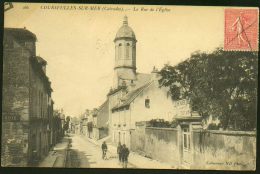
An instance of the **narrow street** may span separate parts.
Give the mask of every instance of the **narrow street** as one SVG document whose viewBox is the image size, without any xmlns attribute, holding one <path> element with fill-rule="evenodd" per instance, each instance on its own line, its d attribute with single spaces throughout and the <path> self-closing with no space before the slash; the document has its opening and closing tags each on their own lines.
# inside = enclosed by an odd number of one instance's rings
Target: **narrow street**
<svg viewBox="0 0 260 174">
<path fill-rule="evenodd" d="M 121 163 L 120 165 L 116 153 L 117 149 L 116 147 L 107 142 L 108 148 L 107 157 L 106 161 L 102 159 L 101 142 L 97 142 L 82 135 L 71 134 L 65 136 L 49 153 L 39 164 L 38 167 L 55 167 L 78 168 L 122 168 Z M 131 151 L 129 155 L 128 162 L 128 168 L 143 168 L 154 169 L 158 168 L 169 169 L 176 168 L 168 164 L 164 163 L 148 158 L 147 158 L 136 153 Z"/>
<path fill-rule="evenodd" d="M 102 159 L 102 154 L 101 147 L 98 146 L 87 140 L 89 139 L 82 137 L 84 136 L 76 135 L 71 135 L 70 140 L 69 148 L 67 152 L 67 156 L 66 165 L 67 168 L 122 168 L 122 167 L 119 163 L 118 159 L 115 154 L 111 154 L 109 151 L 107 155 L 108 157 L 107 161 Z M 128 166 L 130 168 L 134 168 L 133 164 Z"/>
</svg>

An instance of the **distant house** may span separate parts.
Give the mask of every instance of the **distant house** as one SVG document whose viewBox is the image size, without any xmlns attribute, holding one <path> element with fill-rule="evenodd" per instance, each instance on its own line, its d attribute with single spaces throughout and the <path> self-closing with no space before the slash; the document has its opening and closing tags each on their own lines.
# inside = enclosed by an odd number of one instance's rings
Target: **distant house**
<svg viewBox="0 0 260 174">
<path fill-rule="evenodd" d="M 75 134 L 76 134 L 80 135 L 81 133 L 80 125 L 80 121 L 77 120 L 75 123 Z"/>
<path fill-rule="evenodd" d="M 81 125 L 81 134 L 83 135 L 87 135 L 87 129 L 88 117 L 86 115 L 82 115 L 84 116 L 81 118 L 82 127 Z"/>
<path fill-rule="evenodd" d="M 69 123 L 69 132 L 73 134 L 77 133 L 76 132 L 76 126 L 75 128 L 77 121 L 78 123 L 78 118 L 76 117 L 72 117 Z"/>
<path fill-rule="evenodd" d="M 109 109 L 108 100 L 107 100 L 97 109 L 96 114 L 93 115 L 93 138 L 97 140 L 104 138 L 104 137 L 108 136 L 108 131 L 109 121 L 108 123 L 109 117 Z"/>
</svg>

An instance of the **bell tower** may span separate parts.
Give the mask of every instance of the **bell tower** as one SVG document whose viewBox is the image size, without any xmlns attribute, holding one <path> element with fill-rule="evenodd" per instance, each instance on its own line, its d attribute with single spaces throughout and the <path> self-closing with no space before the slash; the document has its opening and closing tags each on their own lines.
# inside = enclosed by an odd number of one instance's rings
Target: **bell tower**
<svg viewBox="0 0 260 174">
<path fill-rule="evenodd" d="M 127 85 L 135 80 L 136 80 L 136 43 L 137 41 L 134 33 L 131 27 L 128 26 L 128 19 L 126 15 L 123 20 L 123 24 L 118 31 L 114 40 L 115 46 L 115 62 L 114 73 L 115 71 L 114 80 L 114 88 L 118 88 L 117 87 L 122 85 L 122 83 L 126 84 Z"/>
</svg>

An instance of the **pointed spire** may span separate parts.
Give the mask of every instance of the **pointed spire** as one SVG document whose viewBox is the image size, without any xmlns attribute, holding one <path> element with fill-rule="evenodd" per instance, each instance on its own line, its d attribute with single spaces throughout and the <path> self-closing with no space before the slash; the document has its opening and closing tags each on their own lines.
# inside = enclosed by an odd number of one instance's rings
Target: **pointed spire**
<svg viewBox="0 0 260 174">
<path fill-rule="evenodd" d="M 125 14 L 123 21 L 123 25 L 128 25 L 128 19 L 126 15 Z"/>
</svg>

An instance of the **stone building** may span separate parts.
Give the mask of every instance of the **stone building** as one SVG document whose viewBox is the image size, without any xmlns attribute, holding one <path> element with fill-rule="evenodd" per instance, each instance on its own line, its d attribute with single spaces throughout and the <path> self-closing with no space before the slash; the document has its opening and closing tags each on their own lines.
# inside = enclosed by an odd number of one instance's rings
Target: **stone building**
<svg viewBox="0 0 260 174">
<path fill-rule="evenodd" d="M 113 87 L 107 95 L 109 103 L 109 134 L 112 138 L 112 142 L 116 143 L 120 142 L 130 147 L 130 143 L 131 133 L 136 127 L 135 123 L 141 121 L 149 121 L 152 119 L 159 119 L 167 121 L 171 121 L 178 118 L 180 122 L 184 123 L 185 130 L 192 122 L 198 122 L 200 118 L 191 114 L 192 115 L 179 115 L 175 106 L 176 102 L 172 100 L 168 93 L 169 89 L 165 87 L 160 87 L 158 81 L 160 78 L 158 71 L 155 67 L 150 74 L 140 73 L 136 71 L 136 52 L 137 40 L 133 29 L 129 27 L 127 17 L 125 16 L 121 27 L 118 31 L 114 40 L 115 48 L 114 82 Z M 189 103 L 184 106 L 189 108 Z"/>
<path fill-rule="evenodd" d="M 2 166 L 27 166 L 36 161 L 41 159 L 47 154 L 52 143 L 51 122 L 53 115 L 53 102 L 51 98 L 52 89 L 51 84 L 46 74 L 46 66 L 47 62 L 42 58 L 36 55 L 36 47 L 35 43 L 37 40 L 36 35 L 26 29 L 16 28 L 4 28 L 3 73 L 2 120 L 2 143 L 1 160 Z"/>
<path fill-rule="evenodd" d="M 72 117 L 69 124 L 69 133 L 75 134 L 75 123 L 78 122 L 78 118 L 76 117 Z"/>
<path fill-rule="evenodd" d="M 97 114 L 97 109 L 95 108 L 91 110 L 89 110 L 89 113 L 87 117 L 89 119 L 87 119 L 86 134 L 88 137 L 89 138 L 91 138 L 92 139 L 94 134 L 93 133 L 94 122 L 94 118 L 96 118 Z"/>
<path fill-rule="evenodd" d="M 96 114 L 93 115 L 93 138 L 97 140 L 101 139 L 107 136 L 108 136 L 108 129 L 109 109 L 108 100 L 107 100 L 96 110 Z"/>
<path fill-rule="evenodd" d="M 140 121 L 147 121 L 156 118 L 162 118 L 168 120 L 168 114 L 172 109 L 172 102 L 169 96 L 168 98 L 166 88 L 159 88 L 158 79 L 158 74 L 155 68 L 151 74 L 148 74 L 136 72 L 136 46 L 137 42 L 135 34 L 131 27 L 129 27 L 127 17 L 125 16 L 123 21 L 123 25 L 118 31 L 114 40 L 115 46 L 115 56 L 114 79 L 114 85 L 108 95 L 109 103 L 109 133 L 114 143 L 120 142 L 126 144 L 129 148 L 130 144 L 130 138 L 131 130 L 135 128 L 135 122 Z M 162 107 L 161 103 L 165 103 Z"/>
<path fill-rule="evenodd" d="M 122 86 L 122 89 L 121 89 L 115 93 L 111 93 L 109 97 L 112 101 L 111 100 L 110 124 L 112 140 L 114 143 L 120 142 L 130 147 L 130 139 L 131 131 L 135 129 L 135 123 L 141 121 L 149 121 L 152 119 L 162 119 L 166 121 L 172 120 L 173 102 L 170 96 L 167 96 L 167 88 L 159 88 L 158 80 L 155 76 L 147 83 L 137 89 L 129 90 L 127 86 Z"/>
<path fill-rule="evenodd" d="M 87 132 L 88 134 L 87 129 L 88 118 L 85 114 L 81 119 L 82 126 L 81 129 L 81 134 L 87 136 Z"/>
<path fill-rule="evenodd" d="M 54 124 L 54 101 L 51 99 L 49 102 L 48 114 L 49 130 L 48 139 L 50 148 L 51 147 L 53 147 L 56 143 L 53 141 L 54 131 L 56 127 Z"/>
<path fill-rule="evenodd" d="M 81 134 L 90 138 L 92 138 L 92 130 L 88 129 L 91 127 L 89 126 L 93 124 L 93 110 L 86 109 L 84 113 L 81 115 L 80 119 L 81 125 L 80 130 Z"/>
</svg>

